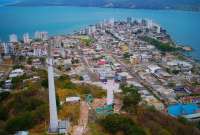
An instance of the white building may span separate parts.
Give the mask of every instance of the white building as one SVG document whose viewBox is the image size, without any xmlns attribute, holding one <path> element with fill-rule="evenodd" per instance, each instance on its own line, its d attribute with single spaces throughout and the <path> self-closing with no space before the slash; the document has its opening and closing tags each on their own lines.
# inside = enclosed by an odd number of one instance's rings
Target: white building
<svg viewBox="0 0 200 135">
<path fill-rule="evenodd" d="M 167 62 L 167 65 L 171 67 L 177 67 L 177 66 L 181 68 L 181 70 L 191 70 L 193 66 L 191 66 L 193 65 L 189 63 L 189 62 L 177 60 L 172 60 L 174 61 Z"/>
<path fill-rule="evenodd" d="M 147 25 L 148 29 L 151 29 L 153 26 L 153 21 L 151 20 L 147 20 Z"/>
<path fill-rule="evenodd" d="M 161 69 L 162 68 L 156 65 L 149 65 L 148 68 L 150 73 L 155 73 L 156 71 Z"/>
<path fill-rule="evenodd" d="M 7 55 L 9 55 L 13 53 L 14 51 L 13 47 L 13 43 L 2 43 L 3 49 L 3 53 Z"/>
<path fill-rule="evenodd" d="M 95 33 L 96 29 L 96 27 L 94 26 L 90 26 L 88 29 L 88 34 L 91 35 Z"/>
<path fill-rule="evenodd" d="M 35 39 L 40 39 L 44 41 L 48 39 L 48 32 L 43 31 L 43 32 L 36 31 L 35 34 Z"/>
<path fill-rule="evenodd" d="M 33 52 L 33 56 L 39 57 L 44 56 L 48 55 L 47 54 L 47 52 L 46 48 L 36 47 L 38 48 L 34 48 Z"/>
<path fill-rule="evenodd" d="M 9 41 L 13 43 L 18 42 L 18 39 L 16 34 L 11 34 L 9 37 Z"/>
<path fill-rule="evenodd" d="M 19 77 L 17 76 L 22 76 L 24 73 L 25 72 L 21 69 L 15 69 L 14 71 L 13 69 L 9 75 L 10 78 Z"/>
<path fill-rule="evenodd" d="M 157 31 L 157 33 L 160 33 L 161 31 L 161 27 L 158 25 L 156 25 Z"/>
<path fill-rule="evenodd" d="M 111 18 L 108 23 L 109 23 L 110 26 L 114 26 L 115 19 L 113 18 Z"/>
<path fill-rule="evenodd" d="M 23 36 L 23 40 L 25 44 L 30 44 L 31 40 L 28 33 L 25 33 Z"/>
<path fill-rule="evenodd" d="M 67 103 L 75 103 L 80 101 L 81 100 L 80 97 L 67 97 L 66 100 Z"/>
</svg>

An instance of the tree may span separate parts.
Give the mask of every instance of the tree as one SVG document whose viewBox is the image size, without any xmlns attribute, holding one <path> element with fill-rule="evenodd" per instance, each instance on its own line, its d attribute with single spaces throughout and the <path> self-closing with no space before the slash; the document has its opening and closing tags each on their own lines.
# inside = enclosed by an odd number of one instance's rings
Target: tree
<svg viewBox="0 0 200 135">
<path fill-rule="evenodd" d="M 60 99 L 57 93 L 56 95 L 56 100 L 57 108 L 60 109 L 61 108 Z"/>
<path fill-rule="evenodd" d="M 0 86 L 1 88 L 4 84 L 4 81 L 0 81 Z"/>
<path fill-rule="evenodd" d="M 85 80 L 84 79 L 83 76 L 80 76 L 79 79 L 81 81 Z"/>
<path fill-rule="evenodd" d="M 178 117 L 178 121 L 183 124 L 186 125 L 189 123 L 187 119 L 183 117 Z"/>
<path fill-rule="evenodd" d="M 0 106 L 0 120 L 4 120 L 3 121 L 7 120 L 8 116 L 8 113 L 4 107 Z"/>
<path fill-rule="evenodd" d="M 41 57 L 40 60 L 43 65 L 45 64 L 46 58 L 45 57 Z"/>
<path fill-rule="evenodd" d="M 107 115 L 106 117 L 99 120 L 100 125 L 101 125 L 108 131 L 113 134 L 115 134 L 119 132 L 121 132 L 125 135 L 145 135 L 145 132 L 133 122 L 133 120 L 126 116 L 125 116 L 118 114 L 110 114 L 112 115 Z"/>
<path fill-rule="evenodd" d="M 25 60 L 25 56 L 19 56 L 19 61 L 24 61 Z"/>
<path fill-rule="evenodd" d="M 25 66 L 18 64 L 20 65 L 15 65 L 14 64 L 13 69 L 19 69 L 19 68 L 23 69 L 24 67 Z"/>
<path fill-rule="evenodd" d="M 126 111 L 131 112 L 135 109 L 136 109 L 138 104 L 141 100 L 141 97 L 139 93 L 138 94 L 138 89 L 132 85 L 130 86 L 126 85 L 122 85 L 124 86 L 121 86 L 123 93 L 123 104 L 122 108 Z"/>
<path fill-rule="evenodd" d="M 176 75 L 179 74 L 180 71 L 178 70 L 172 70 L 172 73 Z"/>
<path fill-rule="evenodd" d="M 12 84 L 14 89 L 18 87 L 18 86 L 21 87 L 22 87 L 23 80 L 26 79 L 27 79 L 27 77 L 25 73 L 24 75 L 15 77 L 12 78 Z"/>
<path fill-rule="evenodd" d="M 41 83 L 42 87 L 47 88 L 48 88 L 48 79 L 45 79 L 41 81 Z"/>
<path fill-rule="evenodd" d="M 124 59 L 129 59 L 131 55 L 132 54 L 130 54 L 127 52 L 123 54 Z"/>
<path fill-rule="evenodd" d="M 28 130 L 30 128 L 34 125 L 33 120 L 33 118 L 31 112 L 27 112 L 23 114 L 22 114 L 19 116 L 17 116 L 13 118 L 11 118 L 7 121 L 6 126 L 6 130 L 12 133 L 12 132 L 24 130 Z"/>
<path fill-rule="evenodd" d="M 180 48 L 177 48 L 173 45 L 169 43 L 163 43 L 160 41 L 156 39 L 148 37 L 142 37 L 141 39 L 145 41 L 145 42 L 149 42 L 148 43 L 153 45 L 159 50 L 163 52 L 174 52 L 180 50 Z"/>
<path fill-rule="evenodd" d="M 27 64 L 31 65 L 32 63 L 32 58 L 30 56 L 27 61 Z"/>
<path fill-rule="evenodd" d="M 7 98 L 10 94 L 9 92 L 1 92 L 0 95 L 0 102 Z"/>
<path fill-rule="evenodd" d="M 1 129 L 0 130 L 0 135 L 8 135 L 8 134 L 5 130 Z"/>
</svg>

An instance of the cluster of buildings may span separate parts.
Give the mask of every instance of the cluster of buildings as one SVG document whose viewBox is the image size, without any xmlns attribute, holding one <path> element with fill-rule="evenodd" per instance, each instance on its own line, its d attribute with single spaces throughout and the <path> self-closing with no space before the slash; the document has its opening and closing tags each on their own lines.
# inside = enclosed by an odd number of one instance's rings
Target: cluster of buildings
<svg viewBox="0 0 200 135">
<path fill-rule="evenodd" d="M 89 37 L 95 39 L 91 46 L 86 46 L 82 47 L 83 56 L 89 64 L 87 65 L 92 73 L 95 73 L 99 80 L 100 81 L 105 82 L 110 79 L 114 78 L 117 84 L 118 83 L 136 82 L 141 84 L 144 87 L 140 87 L 140 92 L 144 101 L 148 104 L 153 106 L 159 110 L 166 110 L 168 105 L 180 103 L 187 99 L 187 102 L 196 103 L 198 98 L 190 95 L 195 93 L 199 86 L 192 86 L 192 83 L 196 83 L 199 84 L 200 73 L 194 73 L 194 67 L 199 64 L 190 59 L 181 59 L 175 54 L 171 52 L 166 52 L 164 53 L 159 50 L 153 45 L 146 42 L 141 37 L 149 37 L 158 40 L 163 43 L 167 43 L 172 44 L 170 37 L 165 30 L 151 20 L 133 20 L 128 17 L 126 21 L 115 21 L 112 19 L 96 25 L 90 26 L 87 29 L 79 31 L 81 32 L 75 34 L 80 35 L 85 35 Z M 180 95 L 180 91 L 176 91 L 178 87 L 187 87 L 190 86 L 190 90 L 186 92 L 185 97 L 179 99 Z"/>
<path fill-rule="evenodd" d="M 56 36 L 49 38 L 47 32 L 35 32 L 35 39 L 31 39 L 28 34 L 24 34 L 23 39 L 23 43 L 19 42 L 16 35 L 10 35 L 10 43 L 0 43 L 0 53 L 18 55 L 22 56 L 33 57 L 32 65 L 40 66 L 40 57 L 46 58 L 48 51 L 48 45 L 50 44 L 52 48 L 52 55 L 54 58 L 54 65 L 71 76 L 74 77 L 78 75 L 82 77 L 83 81 L 91 83 L 94 82 L 101 82 L 101 84 L 108 84 L 109 81 L 114 79 L 113 86 L 125 83 L 132 85 L 137 86 L 142 97 L 143 103 L 152 106 L 161 111 L 166 111 L 168 105 L 180 103 L 199 103 L 199 96 L 192 96 L 192 94 L 198 94 L 199 90 L 199 85 L 192 85 L 195 84 L 200 84 L 200 74 L 195 72 L 194 69 L 199 64 L 190 59 L 181 59 L 171 52 L 166 52 L 164 53 L 157 49 L 154 45 L 144 41 L 143 38 L 148 37 L 158 40 L 163 43 L 172 43 L 170 37 L 165 30 L 151 20 L 147 20 L 143 19 L 139 20 L 133 20 L 129 17 L 127 20 L 121 21 L 115 21 L 114 19 L 106 20 L 101 23 L 95 25 L 91 25 L 87 28 L 68 36 Z M 113 92 L 121 92 L 117 90 Z"/>
<path fill-rule="evenodd" d="M 41 41 L 42 40 L 43 42 L 48 40 L 48 34 L 49 33 L 41 31 L 43 32 L 36 31 L 35 33 L 35 37 L 33 39 L 30 37 L 28 33 L 23 34 L 22 40 L 19 40 L 17 35 L 15 34 L 11 34 L 9 37 L 9 41 L 7 42 L 0 42 L 0 54 L 6 56 L 17 55 L 22 52 L 23 54 L 26 51 L 27 54 L 34 55 L 46 55 L 44 47 L 39 47 L 38 44 L 41 46 L 41 42 L 38 43 L 37 41 Z M 30 49 L 30 45 L 32 50 L 28 50 L 26 49 Z M 31 51 L 35 50 L 34 51 L 34 52 Z"/>
</svg>

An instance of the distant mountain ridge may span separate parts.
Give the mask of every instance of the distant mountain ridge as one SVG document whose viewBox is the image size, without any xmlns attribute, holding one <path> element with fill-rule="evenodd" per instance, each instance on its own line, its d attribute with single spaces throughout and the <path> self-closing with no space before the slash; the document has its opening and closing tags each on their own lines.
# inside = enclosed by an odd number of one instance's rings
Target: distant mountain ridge
<svg viewBox="0 0 200 135">
<path fill-rule="evenodd" d="M 123 8 L 127 8 L 146 9 L 172 9 L 187 10 L 200 11 L 200 0 L 18 0 L 18 2 L 13 4 L 9 4 L 12 6 L 87 6 L 104 7 Z M 13 1 L 11 0 L 3 0 L 6 1 Z"/>
</svg>

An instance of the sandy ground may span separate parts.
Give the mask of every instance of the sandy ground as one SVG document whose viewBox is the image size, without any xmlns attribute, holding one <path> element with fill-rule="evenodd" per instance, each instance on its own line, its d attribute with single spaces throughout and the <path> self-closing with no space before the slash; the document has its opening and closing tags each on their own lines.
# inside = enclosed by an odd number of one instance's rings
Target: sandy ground
<svg viewBox="0 0 200 135">
<path fill-rule="evenodd" d="M 86 129 L 88 121 L 89 107 L 85 101 L 82 101 L 81 103 L 80 110 L 81 110 L 80 114 L 80 118 L 78 124 L 79 125 L 74 126 L 73 129 L 72 135 L 83 135 L 86 131 Z"/>
</svg>

